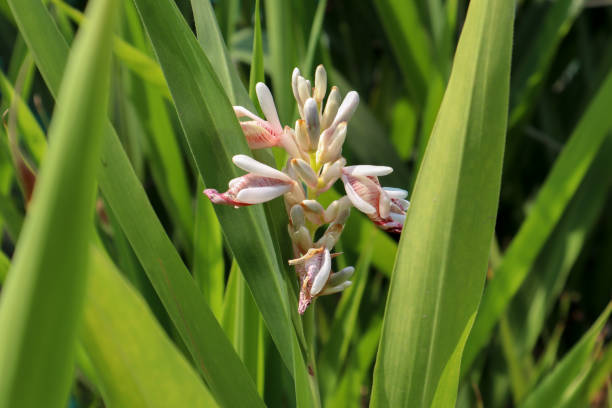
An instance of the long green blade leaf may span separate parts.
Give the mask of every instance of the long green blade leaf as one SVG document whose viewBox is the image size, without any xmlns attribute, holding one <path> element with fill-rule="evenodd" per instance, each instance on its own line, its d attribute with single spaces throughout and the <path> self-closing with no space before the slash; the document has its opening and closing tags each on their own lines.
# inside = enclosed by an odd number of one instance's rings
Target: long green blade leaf
<svg viewBox="0 0 612 408">
<path fill-rule="evenodd" d="M 415 186 L 412 204 L 405 223 L 389 291 L 375 371 L 371 405 L 376 407 L 427 406 L 454 406 L 457 392 L 462 351 L 475 317 L 484 280 L 498 200 L 507 117 L 508 95 L 514 4 L 505 0 L 473 0 L 470 4 L 468 14 L 459 43 L 448 87 Z"/>
<path fill-rule="evenodd" d="M 205 377 L 217 400 L 231 406 L 248 401 L 255 406 L 262 404 L 251 378 L 220 327 L 202 295 L 165 232 L 131 166 L 114 130 L 107 121 L 106 132 L 106 143 L 101 160 L 103 165 L 98 175 L 101 189 L 112 208 L 150 280 L 188 348 L 200 373 Z M 68 51 L 67 45 L 41 2 L 35 0 L 21 1 L 10 1 L 19 27 L 34 56 L 41 73 L 52 93 L 57 91 Z"/>
<path fill-rule="evenodd" d="M 612 117 L 609 113 L 609 107 L 612 103 L 612 70 L 577 126 L 551 171 L 535 202 L 529 215 L 511 244 L 484 293 L 481 308 L 465 352 L 462 371 L 467 370 L 482 347 L 487 344 L 497 320 L 519 288 L 540 251 L 584 177 L 605 138 L 612 126 Z"/>
<path fill-rule="evenodd" d="M 167 337 L 148 308 L 145 301 L 121 276 L 111 261 L 98 249 L 91 247 L 90 277 L 84 311 L 83 326 L 80 333 L 80 340 L 94 370 L 107 406 L 124 407 L 214 407 L 216 403 L 193 368 Z"/>
<path fill-rule="evenodd" d="M 612 310 L 612 303 L 610 303 L 601 315 L 589 330 L 546 378 L 542 382 L 526 399 L 519 407 L 524 408 L 555 407 L 570 407 L 575 393 L 587 376 L 594 361 L 594 352 L 599 334 L 609 317 Z"/>
<path fill-rule="evenodd" d="M 111 51 L 111 39 L 117 5 L 117 1 L 94 1 L 90 7 L 91 21 L 82 30 L 76 40 L 68 62 L 55 113 L 49 132 L 52 143 L 39 175 L 31 206 L 0 303 L 0 365 L 2 372 L 0 379 L 0 406 L 13 407 L 61 407 L 65 405 L 72 380 L 73 359 L 79 319 L 81 314 L 86 282 L 87 248 L 92 228 L 96 171 L 103 138 L 103 128 L 108 97 Z"/>
<path fill-rule="evenodd" d="M 174 4 L 166 1 L 134 0 L 137 6 L 169 85 L 184 131 L 200 173 L 206 185 L 222 188 L 233 178 L 240 174 L 230 160 L 233 155 L 249 151 L 229 101 L 208 60 Z M 296 340 L 289 314 L 285 285 L 276 260 L 274 245 L 267 226 L 262 207 L 256 206 L 243 208 L 239 211 L 225 206 L 214 206 L 231 249 L 239 264 L 270 332 L 287 366 L 292 370 L 294 366 L 293 354 Z"/>
</svg>

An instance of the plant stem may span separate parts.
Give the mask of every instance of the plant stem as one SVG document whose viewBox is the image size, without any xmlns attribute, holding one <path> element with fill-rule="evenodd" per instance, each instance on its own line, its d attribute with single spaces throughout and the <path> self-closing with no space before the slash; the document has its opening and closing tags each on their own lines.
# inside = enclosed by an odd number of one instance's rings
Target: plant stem
<svg viewBox="0 0 612 408">
<path fill-rule="evenodd" d="M 307 366 L 309 373 L 309 380 L 314 401 L 315 401 L 315 407 L 321 407 L 319 387 L 317 378 L 316 357 L 316 335 L 315 312 L 316 299 L 313 299 L 313 301 L 308 309 L 305 311 L 303 320 L 304 324 L 304 329 L 307 346 L 306 355 L 307 353 Z"/>
</svg>

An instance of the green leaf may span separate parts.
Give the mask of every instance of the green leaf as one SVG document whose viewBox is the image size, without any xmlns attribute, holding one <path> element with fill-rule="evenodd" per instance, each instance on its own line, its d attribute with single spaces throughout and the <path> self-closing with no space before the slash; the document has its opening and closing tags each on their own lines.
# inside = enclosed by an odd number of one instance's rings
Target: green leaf
<svg viewBox="0 0 612 408">
<path fill-rule="evenodd" d="M 316 9 L 312 23 L 307 46 L 306 54 L 301 65 L 302 69 L 302 75 L 306 78 L 310 77 L 313 71 L 313 65 L 315 53 L 321 34 L 325 12 L 327 7 L 327 0 L 319 0 Z"/>
<path fill-rule="evenodd" d="M 231 161 L 232 155 L 248 153 L 247 145 L 230 103 L 209 62 L 173 3 L 165 1 L 134 0 L 168 82 L 184 132 L 205 185 L 223 189 L 231 179 L 241 175 Z M 297 343 L 288 308 L 285 283 L 279 269 L 271 236 L 267 226 L 263 209 L 259 206 L 246 207 L 239 210 L 225 206 L 214 206 L 230 247 L 239 264 L 274 341 L 287 366 L 292 371 L 296 363 L 295 376 L 298 370 L 306 372 L 302 359 L 294 359 Z"/>
<path fill-rule="evenodd" d="M 608 175 L 612 174 L 612 138 L 608 137 L 597 154 L 592 164 L 558 224 L 552 232 L 541 252 L 538 256 L 521 287 L 509 306 L 508 315 L 511 329 L 515 334 L 515 347 L 519 348 L 523 354 L 530 354 L 545 324 L 545 320 L 559 297 L 571 270 L 583 248 L 588 234 L 594 226 L 604 206 L 612 181 Z"/>
<path fill-rule="evenodd" d="M 538 19 L 537 23 L 529 26 L 528 39 L 524 39 L 527 44 L 526 50 L 519 60 L 512 76 L 511 88 L 512 92 L 511 99 L 510 128 L 515 125 L 533 108 L 537 93 L 545 78 L 559 45 L 571 27 L 574 21 L 581 11 L 585 0 L 560 0 L 547 4 L 548 9 L 544 17 L 539 15 L 533 17 Z"/>
<path fill-rule="evenodd" d="M 265 82 L 262 34 L 260 12 L 260 4 L 259 0 L 256 0 L 255 7 L 254 29 L 253 44 L 253 48 L 251 62 L 249 81 L 249 95 L 254 104 L 256 99 L 255 87 L 258 82 Z"/>
<path fill-rule="evenodd" d="M 471 334 L 464 356 L 462 372 L 467 371 L 480 349 L 488 343 L 495 324 L 523 282 L 541 250 L 563 213 L 568 203 L 578 188 L 612 126 L 612 115 L 609 115 L 609 107 L 612 103 L 612 70 L 601 87 L 566 144 L 538 195 L 527 218 L 506 252 L 499 267 L 494 272 L 494 276 L 488 284 L 483 297 L 479 314 Z"/>
<path fill-rule="evenodd" d="M 83 323 L 79 338 L 93 369 L 106 405 L 120 407 L 211 407 L 218 406 L 198 375 L 186 359 L 176 348 L 159 325 L 143 299 L 121 276 L 111 261 L 98 249 L 91 247 L 90 277 L 84 311 Z"/>
<path fill-rule="evenodd" d="M 215 214 L 213 206 L 208 197 L 202 194 L 198 194 L 196 201 L 194 248 L 193 273 L 194 278 L 218 321 L 221 320 L 223 304 L 223 293 L 225 282 L 225 264 L 223 256 L 223 240 L 221 228 Z M 198 192 L 202 191 L 204 187 L 200 179 L 198 185 Z"/>
<path fill-rule="evenodd" d="M 13 101 L 15 97 L 15 92 L 13 86 L 5 75 L 0 70 L 0 90 L 10 103 L 12 100 L 16 109 L 16 117 L 20 132 L 24 139 L 26 146 L 37 164 L 40 164 L 47 148 L 47 144 L 44 133 L 39 124 L 27 105 L 18 95 L 16 101 Z"/>
<path fill-rule="evenodd" d="M 264 2 L 268 43 L 270 54 L 270 71 L 276 104 L 281 123 L 288 123 L 294 110 L 294 100 L 291 88 L 291 77 L 293 68 L 297 66 L 298 57 L 296 51 L 297 43 L 294 29 L 299 29 L 293 14 L 293 3 L 283 0 L 268 0 Z"/>
<path fill-rule="evenodd" d="M 16 249 L 13 264 L 0 301 L 0 365 L 3 373 L 0 377 L 0 406 L 65 407 L 72 380 L 73 358 L 86 283 L 87 247 L 92 231 L 96 171 L 103 138 L 103 127 L 108 97 L 111 55 L 111 37 L 117 5 L 115 1 L 93 1 L 89 8 L 91 20 L 80 32 L 70 55 L 53 120 L 49 132 L 52 143 L 41 169 L 27 219 Z"/>
<path fill-rule="evenodd" d="M 484 281 L 499 195 L 503 150 L 505 142 L 514 3 L 503 0 L 472 0 L 459 43 L 450 79 L 416 183 L 400 244 L 386 306 L 381 340 L 375 369 L 371 405 L 375 407 L 428 406 L 454 406 L 457 392 L 462 351 L 475 317 Z"/>
<path fill-rule="evenodd" d="M 263 404 L 248 373 L 226 337 L 192 278 L 166 234 L 130 164 L 114 130 L 107 121 L 106 126 L 106 143 L 101 157 L 102 166 L 98 175 L 100 187 L 117 218 L 158 295 L 192 356 L 196 367 L 205 378 L 216 399 L 223 404 L 234 406 L 247 402 L 255 407 Z M 44 6 L 36 0 L 16 1 L 10 0 L 17 23 L 51 92 L 56 93 L 62 73 L 68 49 L 66 44 Z"/>
<path fill-rule="evenodd" d="M 0 251 L 0 285 L 4 284 L 10 265 L 10 261 L 4 253 L 4 252 Z"/>
<path fill-rule="evenodd" d="M 376 227 L 370 222 L 362 227 L 361 238 L 365 243 L 356 264 L 352 285 L 345 290 L 335 311 L 333 322 L 330 331 L 330 337 L 324 346 L 319 357 L 320 384 L 324 395 L 329 395 L 336 386 L 338 375 L 347 356 L 350 343 L 357 331 L 359 308 L 368 282 L 369 272 L 373 249 L 368 243 L 372 241 Z"/>
<path fill-rule="evenodd" d="M 416 1 L 388 0 L 376 0 L 374 3 L 377 9 L 382 25 L 385 30 L 402 72 L 406 88 L 409 92 L 415 105 L 420 109 L 425 105 L 428 80 L 433 73 L 434 67 L 431 52 L 431 41 L 420 18 Z"/>
<path fill-rule="evenodd" d="M 248 95 L 242 83 L 234 64 L 230 58 L 214 13 L 210 2 L 195 0 L 191 0 L 198 41 L 200 45 L 230 100 L 233 104 L 245 106 L 248 109 L 252 109 L 252 105 Z"/>
<path fill-rule="evenodd" d="M 379 342 L 382 323 L 381 317 L 376 316 L 368 328 L 361 334 L 355 337 L 355 344 L 347 360 L 348 364 L 337 386 L 333 389 L 331 394 L 325 400 L 325 407 L 342 408 L 349 406 L 358 406 L 362 400 L 361 388 L 365 382 L 371 370 L 372 365 L 376 355 L 377 347 Z"/>
<path fill-rule="evenodd" d="M 237 263 L 233 261 L 223 304 L 223 326 L 234 346 L 254 380 L 258 385 L 259 392 L 263 395 L 263 371 L 264 367 L 263 354 L 263 326 L 261 316 L 246 283 Z"/>
<path fill-rule="evenodd" d="M 550 374 L 545 377 L 541 383 L 527 397 L 520 407 L 525 408 L 552 407 L 566 407 L 573 406 L 572 402 L 574 395 L 587 376 L 594 361 L 594 352 L 596 348 L 598 337 L 610 315 L 612 311 L 612 303 L 610 303 L 590 329 L 556 366 Z"/>
<path fill-rule="evenodd" d="M 129 68 L 138 75 L 145 81 L 151 85 L 160 93 L 169 100 L 170 96 L 166 82 L 159 66 L 147 55 L 118 37 L 113 37 L 113 50 L 117 57 Z M 84 19 L 83 14 L 77 9 L 72 7 L 61 0 L 51 0 L 55 6 L 56 6 L 71 19 L 78 24 L 81 24 Z"/>
</svg>

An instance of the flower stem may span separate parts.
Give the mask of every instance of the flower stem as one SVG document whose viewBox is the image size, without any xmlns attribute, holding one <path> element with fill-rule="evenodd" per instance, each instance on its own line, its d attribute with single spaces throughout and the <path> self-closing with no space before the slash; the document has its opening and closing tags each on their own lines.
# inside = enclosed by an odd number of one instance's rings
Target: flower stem
<svg viewBox="0 0 612 408">
<path fill-rule="evenodd" d="M 309 374 L 309 379 L 315 407 L 319 407 L 321 406 L 316 363 L 316 326 L 315 321 L 316 299 L 312 299 L 314 300 L 304 314 L 304 329 L 307 346 L 306 355 L 307 353 L 307 362 Z"/>
</svg>

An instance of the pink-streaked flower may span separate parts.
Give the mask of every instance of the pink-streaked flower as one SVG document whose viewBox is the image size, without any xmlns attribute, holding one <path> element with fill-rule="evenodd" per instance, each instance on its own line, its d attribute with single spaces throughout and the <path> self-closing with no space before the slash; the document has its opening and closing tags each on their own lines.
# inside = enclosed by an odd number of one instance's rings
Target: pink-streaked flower
<svg viewBox="0 0 612 408">
<path fill-rule="evenodd" d="M 253 119 L 249 121 L 241 121 L 240 124 L 248 144 L 251 149 L 258 149 L 276 146 L 283 146 L 293 157 L 300 157 L 299 151 L 296 144 L 291 128 L 287 126 L 285 128 L 281 125 L 272 95 L 269 89 L 265 84 L 260 82 L 256 86 L 256 92 L 261 108 L 266 120 L 263 119 L 241 106 L 234 106 L 234 112 L 238 118 L 245 117 Z"/>
<path fill-rule="evenodd" d="M 214 204 L 221 204 L 232 205 L 236 207 L 262 203 L 271 200 L 284 194 L 290 191 L 296 184 L 295 180 L 286 174 L 278 170 L 261 163 L 246 155 L 237 155 L 232 158 L 233 163 L 238 167 L 250 173 L 234 179 L 229 182 L 229 188 L 225 193 L 220 193 L 214 189 L 206 189 L 204 192 Z"/>
<path fill-rule="evenodd" d="M 318 248 L 310 248 L 306 254 L 299 258 L 289 261 L 289 265 L 295 265 L 300 283 L 300 289 L 298 309 L 299 314 L 303 314 L 313 298 L 320 294 L 325 287 L 330 276 L 331 270 L 331 255 L 329 249 L 323 247 Z"/>
<path fill-rule="evenodd" d="M 385 166 L 377 166 L 361 165 L 359 166 L 349 166 L 342 169 L 342 178 L 348 198 L 357 209 L 364 213 L 375 223 L 385 230 L 396 233 L 400 233 L 402 229 L 409 204 L 405 199 L 407 196 L 407 191 L 399 189 L 382 188 L 377 176 L 383 176 L 391 173 L 393 168 Z"/>
</svg>

